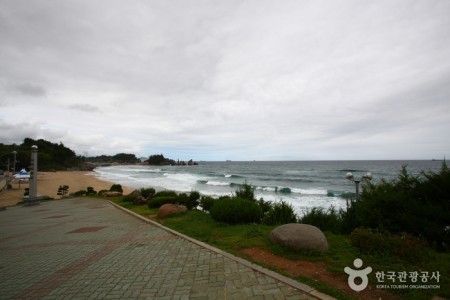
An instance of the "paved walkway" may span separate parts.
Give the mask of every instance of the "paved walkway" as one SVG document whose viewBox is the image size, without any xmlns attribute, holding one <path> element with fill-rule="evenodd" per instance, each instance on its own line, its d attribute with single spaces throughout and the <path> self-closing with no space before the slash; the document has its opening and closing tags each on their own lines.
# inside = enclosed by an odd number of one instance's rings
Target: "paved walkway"
<svg viewBox="0 0 450 300">
<path fill-rule="evenodd" d="M 203 299 L 318 299 L 312 295 L 326 299 L 326 295 L 318 293 L 307 286 L 293 284 L 287 279 L 272 272 L 253 267 L 247 262 L 213 248 L 204 246 L 152 224 L 147 223 L 117 208 L 109 202 L 97 199 L 76 198 L 58 201 L 45 202 L 38 206 L 26 207 L 10 207 L 5 211 L 0 211 L 0 299 Z"/>
</svg>

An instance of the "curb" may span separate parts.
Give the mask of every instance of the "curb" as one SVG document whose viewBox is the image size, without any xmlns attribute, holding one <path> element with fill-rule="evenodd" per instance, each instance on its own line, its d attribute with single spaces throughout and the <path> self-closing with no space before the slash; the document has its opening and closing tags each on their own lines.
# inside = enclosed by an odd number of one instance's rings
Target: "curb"
<svg viewBox="0 0 450 300">
<path fill-rule="evenodd" d="M 205 243 L 190 237 L 164 226 L 163 225 L 152 220 L 146 218 L 123 207 L 109 200 L 106 200 L 111 204 L 117 208 L 134 217 L 144 222 L 151 224 L 175 235 L 179 237 L 187 240 L 197 245 L 207 249 L 228 258 L 237 262 L 258 272 L 271 277 L 285 284 L 309 294 L 321 300 L 337 300 L 333 297 L 320 292 L 309 286 L 277 273 L 250 262 L 246 260 L 209 245 Z"/>
</svg>

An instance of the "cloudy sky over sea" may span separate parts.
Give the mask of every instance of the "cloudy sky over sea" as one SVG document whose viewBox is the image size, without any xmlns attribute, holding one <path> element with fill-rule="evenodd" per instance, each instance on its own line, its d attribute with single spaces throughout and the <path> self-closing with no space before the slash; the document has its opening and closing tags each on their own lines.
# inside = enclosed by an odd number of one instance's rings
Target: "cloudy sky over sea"
<svg viewBox="0 0 450 300">
<path fill-rule="evenodd" d="M 80 155 L 95 155 L 125 152 L 143 156 L 160 153 L 172 158 L 201 160 L 424 159 L 450 157 L 450 0 L 329 1 L 313 0 L 255 1 L 115 0 L 0 0 L 0 143 L 21 143 L 24 137 L 41 138 L 57 143 L 61 141 Z"/>
</svg>

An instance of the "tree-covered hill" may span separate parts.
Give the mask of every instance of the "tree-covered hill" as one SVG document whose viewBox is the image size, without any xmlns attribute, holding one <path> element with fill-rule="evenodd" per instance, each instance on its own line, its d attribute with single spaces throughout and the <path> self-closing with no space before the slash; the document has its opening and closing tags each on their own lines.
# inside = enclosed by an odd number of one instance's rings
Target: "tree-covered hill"
<svg viewBox="0 0 450 300">
<path fill-rule="evenodd" d="M 104 155 L 93 157 L 84 158 L 86 162 L 101 164 L 119 163 L 120 164 L 133 164 L 138 163 L 141 161 L 133 154 L 120 153 L 112 156 Z"/>
<path fill-rule="evenodd" d="M 30 138 L 25 138 L 22 144 L 18 145 L 16 144 L 8 145 L 0 144 L 0 169 L 5 170 L 7 169 L 7 162 L 9 158 L 11 168 L 13 168 L 13 164 L 14 158 L 13 151 L 16 151 L 16 171 L 20 171 L 22 168 L 29 169 L 31 157 L 31 147 L 34 145 L 38 146 L 38 170 L 44 171 L 57 170 L 64 170 L 70 168 L 77 168 L 80 164 L 80 160 L 77 156 L 74 151 L 69 148 L 65 147 L 61 141 L 59 144 L 50 142 L 42 139 L 35 140 Z"/>
<path fill-rule="evenodd" d="M 42 139 L 35 140 L 30 138 L 25 138 L 22 144 L 18 145 L 17 144 L 7 145 L 0 143 L 0 170 L 6 171 L 8 167 L 8 158 L 11 171 L 13 169 L 14 161 L 14 150 L 16 154 L 15 172 L 19 171 L 23 168 L 29 170 L 31 158 L 31 147 L 34 145 L 38 146 L 38 171 L 53 171 L 73 169 L 92 169 L 99 164 L 111 164 L 115 163 L 122 164 L 133 164 L 141 161 L 133 154 L 120 153 L 112 156 L 103 155 L 94 157 L 87 157 L 77 156 L 75 152 L 61 143 L 55 143 Z"/>
</svg>

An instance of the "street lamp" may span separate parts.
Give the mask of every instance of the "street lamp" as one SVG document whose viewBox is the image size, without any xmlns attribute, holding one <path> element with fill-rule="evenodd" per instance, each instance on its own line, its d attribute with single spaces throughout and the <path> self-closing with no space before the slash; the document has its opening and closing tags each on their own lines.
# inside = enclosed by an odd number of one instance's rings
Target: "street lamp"
<svg viewBox="0 0 450 300">
<path fill-rule="evenodd" d="M 356 180 L 351 172 L 348 172 L 346 175 L 346 179 L 347 179 L 355 183 L 356 191 L 356 200 L 359 200 L 359 185 L 361 181 L 368 181 L 372 180 L 373 177 L 371 173 L 369 171 L 367 174 L 363 175 L 361 179 L 360 180 Z"/>
</svg>

